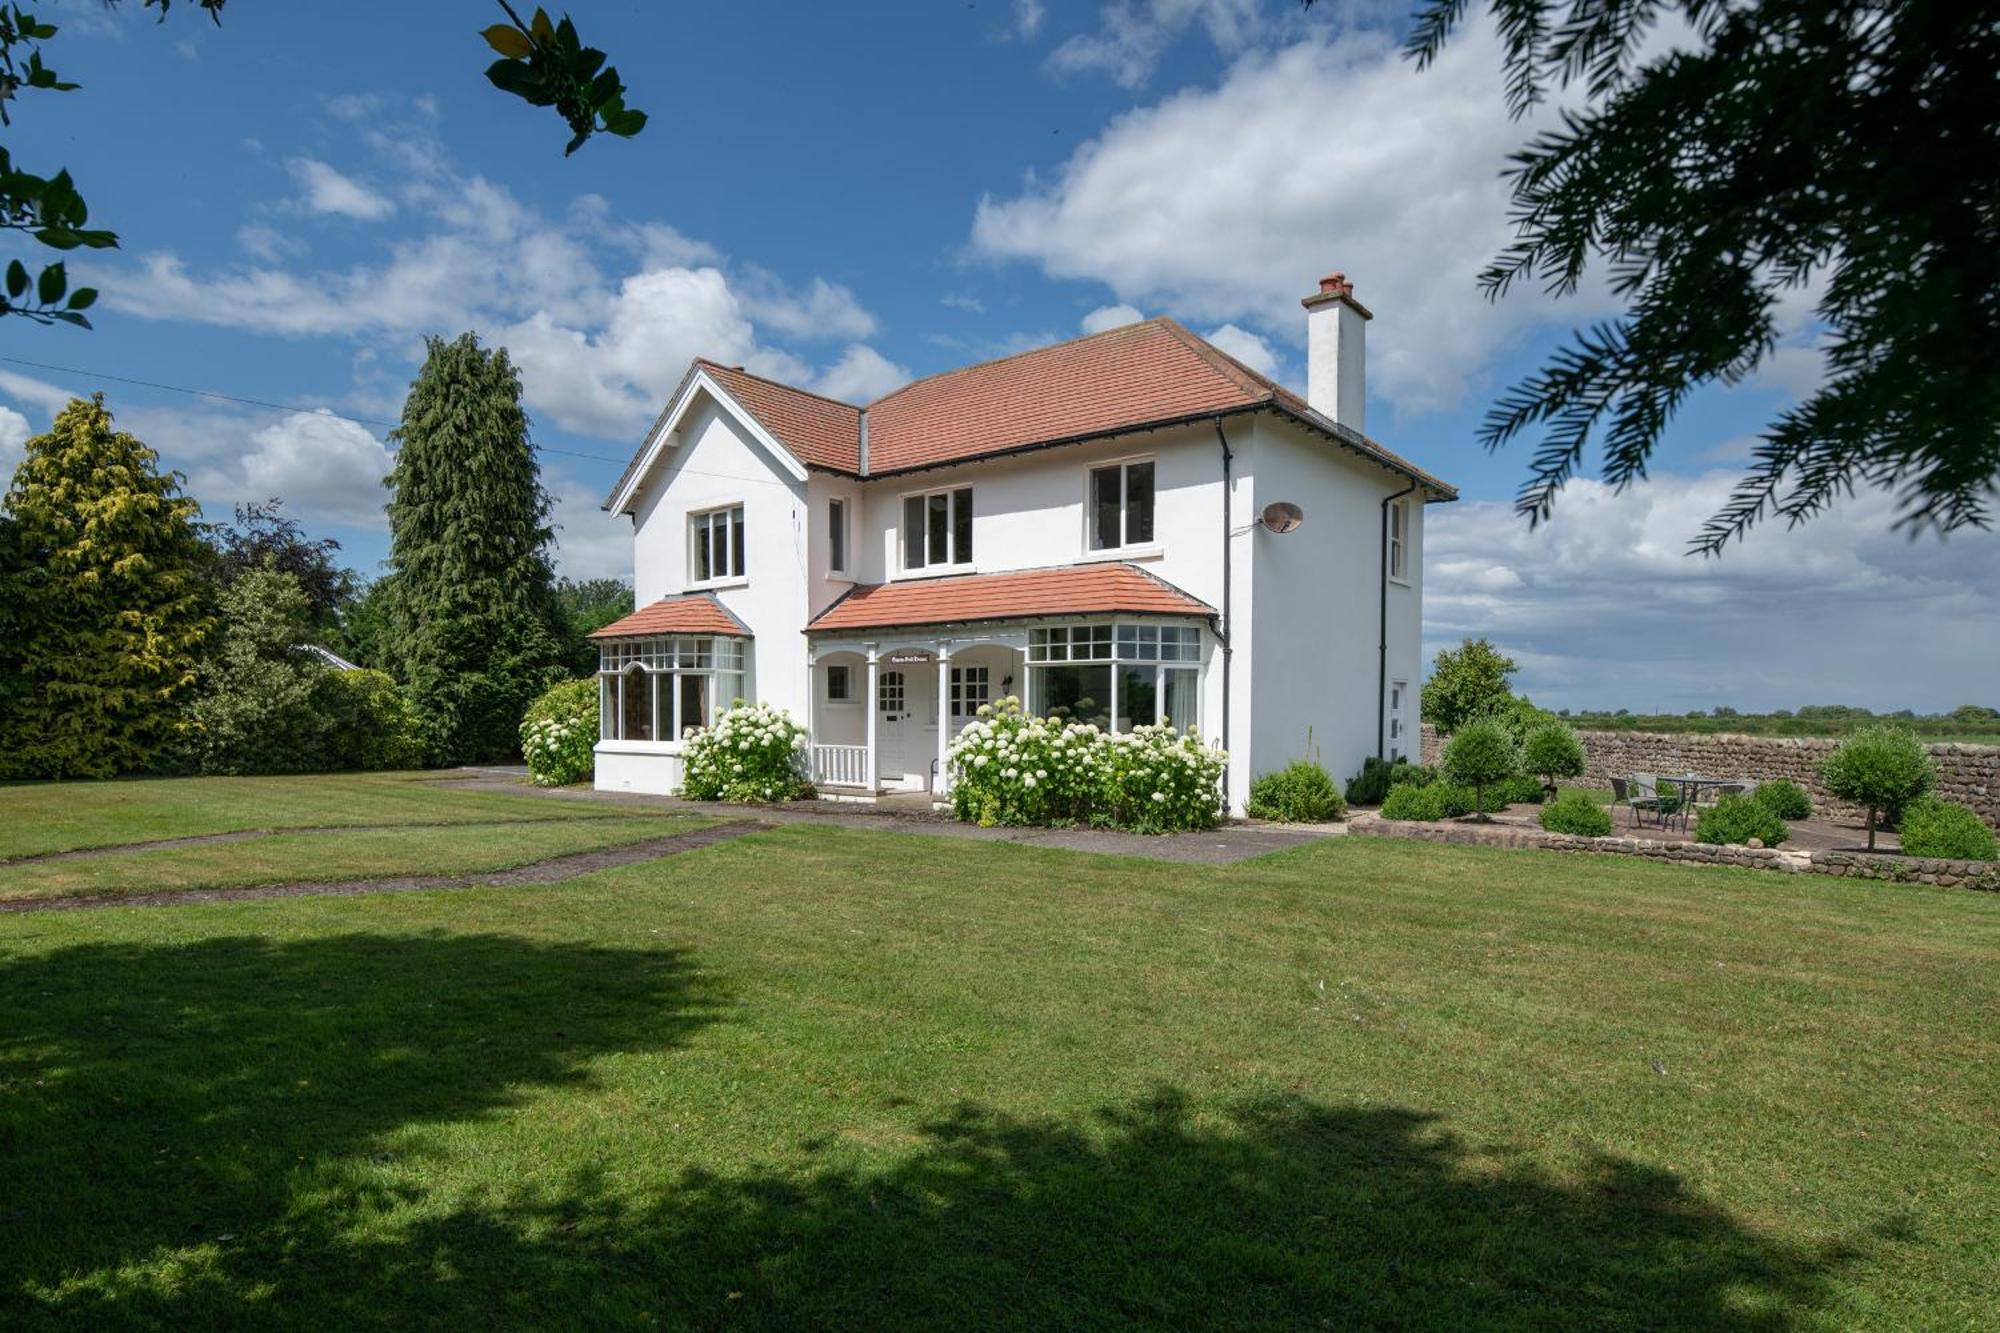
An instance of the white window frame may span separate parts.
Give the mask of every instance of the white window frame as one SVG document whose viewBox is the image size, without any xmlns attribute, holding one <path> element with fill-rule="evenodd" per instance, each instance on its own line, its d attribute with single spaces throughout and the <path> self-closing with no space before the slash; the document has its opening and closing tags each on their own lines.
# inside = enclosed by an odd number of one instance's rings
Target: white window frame
<svg viewBox="0 0 2000 1333">
<path fill-rule="evenodd" d="M 845 577 L 850 572 L 851 554 L 851 536 L 848 513 L 850 505 L 845 496 L 829 497 L 827 504 L 828 546 L 828 573 Z"/>
<path fill-rule="evenodd" d="M 739 585 L 747 582 L 747 525 L 744 502 L 738 502 L 689 511 L 687 515 L 687 587 L 698 588 Z M 712 525 L 719 516 L 725 524 L 725 548 L 733 564 L 740 561 L 742 567 L 720 574 L 714 573 Z M 708 550 L 710 561 L 710 574 L 706 577 L 700 576 L 700 551 Z M 735 535 L 739 526 L 746 536 L 739 548 Z"/>
<path fill-rule="evenodd" d="M 1087 556 L 1102 558 L 1112 557 L 1129 558 L 1138 554 L 1154 554 L 1160 550 L 1158 519 L 1159 473 L 1156 455 L 1138 455 L 1094 462 L 1085 466 L 1083 481 L 1084 550 Z M 1113 469 L 1118 469 L 1120 490 L 1118 541 L 1114 544 L 1098 545 L 1096 523 L 1097 509 L 1095 492 L 1096 473 Z M 1153 470 L 1152 515 L 1152 535 L 1138 542 L 1129 538 L 1131 522 L 1129 472 L 1134 466 L 1151 466 Z"/>
<path fill-rule="evenodd" d="M 624 744 L 677 746 L 689 728 L 708 725 L 711 718 L 691 719 L 681 717 L 681 677 L 705 677 L 708 712 L 712 715 L 743 694 L 743 686 L 749 666 L 749 641 L 734 636 L 649 636 L 644 638 L 611 640 L 600 644 L 600 740 Z M 644 680 L 650 692 L 651 738 L 628 738 L 623 735 L 624 693 L 632 680 Z"/>
<path fill-rule="evenodd" d="M 957 495 L 963 491 L 967 497 L 969 538 L 976 552 L 976 525 L 977 503 L 973 484 L 959 483 L 953 485 L 903 492 L 897 496 L 895 569 L 897 577 L 917 578 L 969 572 L 975 568 L 973 552 L 961 553 L 958 549 L 956 513 Z M 939 563 L 929 560 L 929 504 L 932 498 L 940 495 L 946 496 L 946 558 Z M 915 565 L 909 563 L 910 552 L 907 513 L 910 500 L 922 500 L 925 519 L 923 534 L 924 563 Z"/>
<path fill-rule="evenodd" d="M 837 706 L 850 706 L 860 703 L 854 691 L 855 678 L 853 667 L 845 663 L 830 663 L 823 666 L 823 701 Z M 833 692 L 834 672 L 840 673 L 844 691 L 838 695 Z"/>
<path fill-rule="evenodd" d="M 953 666 L 949 668 L 948 691 L 950 716 L 955 719 L 969 719 L 977 716 L 978 707 L 991 703 L 991 669 L 985 665 Z"/>
<path fill-rule="evenodd" d="M 1391 581 L 1405 585 L 1409 583 L 1408 557 L 1409 519 L 1409 500 L 1400 498 L 1389 505 L 1388 546 L 1386 554 L 1388 576 Z"/>
<path fill-rule="evenodd" d="M 1108 713 L 1112 735 L 1119 731 L 1121 671 L 1152 669 L 1155 707 L 1153 720 L 1133 725 L 1159 725 L 1166 706 L 1167 671 L 1189 671 L 1195 676 L 1194 701 L 1197 716 L 1187 724 L 1199 729 L 1204 708 L 1205 642 L 1199 627 L 1154 621 L 1101 622 L 1091 621 L 1033 626 L 1022 666 L 1030 710 L 1041 715 L 1044 686 L 1040 674 L 1049 668 L 1074 665 L 1107 666 L 1110 674 Z"/>
</svg>

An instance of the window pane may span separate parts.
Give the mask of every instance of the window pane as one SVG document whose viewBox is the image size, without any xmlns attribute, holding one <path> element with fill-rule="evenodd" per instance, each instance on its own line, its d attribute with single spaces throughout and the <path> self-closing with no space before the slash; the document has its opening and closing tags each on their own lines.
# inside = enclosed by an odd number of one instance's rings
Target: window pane
<svg viewBox="0 0 2000 1333">
<path fill-rule="evenodd" d="M 903 521 L 904 565 L 905 569 L 922 569 L 925 565 L 925 550 L 924 499 L 920 496 L 910 496 L 905 498 Z"/>
<path fill-rule="evenodd" d="M 827 678 L 826 697 L 833 701 L 846 701 L 849 696 L 849 668 L 844 665 L 834 665 L 827 668 Z"/>
<path fill-rule="evenodd" d="M 1154 464 L 1150 462 L 1132 464 L 1126 469 L 1125 540 L 1127 544 L 1140 544 L 1152 542 L 1154 534 Z"/>
<path fill-rule="evenodd" d="M 612 676 L 600 676 L 600 740 L 616 739 L 616 678 Z"/>
<path fill-rule="evenodd" d="M 729 568 L 730 575 L 737 577 L 743 576 L 746 570 L 745 551 L 745 532 L 744 511 L 740 507 L 733 510 L 730 515 L 732 531 L 732 558 Z"/>
<path fill-rule="evenodd" d="M 1167 669 L 1162 672 L 1164 680 L 1164 715 L 1162 720 L 1183 732 L 1197 723 L 1199 671 L 1190 669 Z"/>
<path fill-rule="evenodd" d="M 829 546 L 829 568 L 834 571 L 844 571 L 846 567 L 845 542 L 845 509 L 843 501 L 836 499 L 829 501 L 828 520 Z"/>
<path fill-rule="evenodd" d="M 930 565 L 949 563 L 949 509 L 950 497 L 943 492 L 926 497 L 928 534 L 927 558 Z"/>
<path fill-rule="evenodd" d="M 1094 549 L 1107 549 L 1122 545 L 1120 511 L 1122 498 L 1121 469 L 1114 466 L 1091 471 L 1091 544 Z"/>
<path fill-rule="evenodd" d="M 695 576 L 696 581 L 705 581 L 711 578 L 710 551 L 708 536 L 708 521 L 705 515 L 694 520 Z"/>
<path fill-rule="evenodd" d="M 954 563 L 970 563 L 973 555 L 972 489 L 966 488 L 952 493 Z"/>
<path fill-rule="evenodd" d="M 1109 727 L 1111 667 L 1068 665 L 1037 668 L 1034 674 L 1038 679 L 1038 703 L 1035 711 L 1045 717 L 1060 711 L 1077 720 L 1094 723 L 1101 728 Z"/>
<path fill-rule="evenodd" d="M 707 676 L 698 674 L 683 674 L 678 677 L 680 706 L 677 721 L 683 737 L 689 730 L 707 725 L 709 708 L 709 680 Z"/>
<path fill-rule="evenodd" d="M 1149 666 L 1120 666 L 1119 673 L 1118 720 L 1116 730 L 1126 732 L 1138 726 L 1152 726 L 1157 718 L 1156 668 Z"/>
<path fill-rule="evenodd" d="M 649 678 L 643 671 L 635 670 L 624 674 L 621 679 L 622 737 L 627 740 L 652 740 L 651 716 L 652 704 Z"/>
<path fill-rule="evenodd" d="M 718 578 L 726 577 L 729 571 L 728 560 L 728 524 L 724 515 L 713 515 L 710 522 L 711 544 L 712 549 L 711 564 L 714 576 Z"/>
</svg>

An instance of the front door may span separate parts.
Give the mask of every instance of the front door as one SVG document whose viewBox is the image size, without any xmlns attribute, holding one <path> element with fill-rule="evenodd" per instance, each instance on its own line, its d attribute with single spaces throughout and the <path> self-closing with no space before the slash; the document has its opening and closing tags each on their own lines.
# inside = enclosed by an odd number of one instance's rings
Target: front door
<svg viewBox="0 0 2000 1333">
<path fill-rule="evenodd" d="M 877 692 L 877 755 L 878 783 L 886 790 L 919 791 L 928 790 L 932 755 L 935 749 L 935 710 L 930 672 L 887 667 L 879 672 Z M 932 743 L 926 746 L 927 735 Z"/>
</svg>

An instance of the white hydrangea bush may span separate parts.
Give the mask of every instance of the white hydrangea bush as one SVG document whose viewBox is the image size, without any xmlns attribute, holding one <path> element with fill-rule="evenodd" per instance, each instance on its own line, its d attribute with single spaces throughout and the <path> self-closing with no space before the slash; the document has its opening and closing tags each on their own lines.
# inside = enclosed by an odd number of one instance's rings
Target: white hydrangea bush
<svg viewBox="0 0 2000 1333">
<path fill-rule="evenodd" d="M 739 698 L 709 726 L 688 732 L 684 742 L 682 795 L 690 799 L 748 802 L 802 799 L 814 793 L 804 771 L 808 744 L 806 729 L 785 710 L 765 704 L 747 704 Z"/>
<path fill-rule="evenodd" d="M 980 708 L 977 717 L 953 740 L 947 755 L 955 813 L 984 826 L 1090 823 L 1154 832 L 1211 827 L 1221 817 L 1220 782 L 1226 755 L 1191 736 L 1180 736 L 1169 727 L 1150 727 L 1113 737 L 1085 722 L 1029 716 L 1012 696 Z"/>
<path fill-rule="evenodd" d="M 531 704 L 520 730 L 522 753 L 535 785 L 563 786 L 587 781 L 594 775 L 594 749 L 599 733 L 599 687 L 595 678 L 557 684 Z"/>
</svg>

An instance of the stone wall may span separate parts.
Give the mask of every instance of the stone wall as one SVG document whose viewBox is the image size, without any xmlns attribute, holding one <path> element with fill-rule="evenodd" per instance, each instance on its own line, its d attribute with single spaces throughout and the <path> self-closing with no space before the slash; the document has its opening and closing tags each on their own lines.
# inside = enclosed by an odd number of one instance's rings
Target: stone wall
<svg viewBox="0 0 2000 1333">
<path fill-rule="evenodd" d="M 1615 836 L 1590 838 L 1515 825 L 1393 821 L 1362 813 L 1349 821 L 1349 835 L 1467 845 L 1527 848 L 1560 852 L 1613 854 L 1683 865 L 1721 866 L 1800 874 L 1817 874 L 2000 892 L 2000 862 L 1971 862 L 1835 851 L 1810 852 Z"/>
<path fill-rule="evenodd" d="M 1841 817 L 1859 818 L 1863 812 L 1832 799 L 1820 784 L 1819 765 L 1838 743 L 1835 739 L 1592 731 L 1579 731 L 1588 759 L 1586 782 L 1607 787 L 1609 777 L 1645 773 L 1660 775 L 1685 772 L 1760 780 L 1789 779 L 1808 789 L 1818 808 Z M 1935 742 L 1927 747 L 1938 769 L 1937 795 L 1969 806 L 1990 825 L 2000 828 L 2000 747 Z M 1432 727 L 1426 723 L 1421 730 L 1421 753 L 1424 763 L 1435 763 L 1442 746 Z"/>
</svg>

